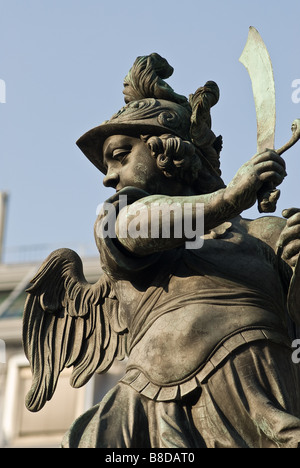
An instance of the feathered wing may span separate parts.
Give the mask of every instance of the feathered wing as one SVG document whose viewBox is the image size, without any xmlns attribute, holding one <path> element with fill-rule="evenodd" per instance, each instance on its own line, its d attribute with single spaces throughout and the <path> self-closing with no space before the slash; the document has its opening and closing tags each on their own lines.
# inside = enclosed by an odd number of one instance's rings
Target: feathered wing
<svg viewBox="0 0 300 468">
<path fill-rule="evenodd" d="M 25 305 L 23 324 L 23 340 L 25 353 L 30 363 L 33 376 L 32 386 L 26 398 L 26 406 L 31 411 L 39 411 L 53 395 L 57 384 L 58 378 L 63 369 L 73 366 L 73 370 L 70 383 L 74 387 L 78 388 L 85 384 L 95 372 L 100 373 L 107 371 L 115 359 L 121 360 L 125 357 L 126 333 L 126 328 L 120 323 L 118 315 L 118 302 L 112 291 L 108 279 L 103 275 L 96 284 L 89 284 L 84 277 L 82 262 L 80 258 L 74 251 L 67 249 L 60 249 L 50 254 L 31 282 L 32 286 L 27 289 L 28 294 Z"/>
</svg>

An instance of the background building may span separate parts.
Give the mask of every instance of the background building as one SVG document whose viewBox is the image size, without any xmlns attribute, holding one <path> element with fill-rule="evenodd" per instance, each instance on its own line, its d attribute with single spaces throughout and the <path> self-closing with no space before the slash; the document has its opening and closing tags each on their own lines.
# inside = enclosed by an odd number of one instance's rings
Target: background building
<svg viewBox="0 0 300 468">
<path fill-rule="evenodd" d="M 27 447 L 34 448 L 59 447 L 62 437 L 76 418 L 85 411 L 100 401 L 106 392 L 113 386 L 123 373 L 124 363 L 116 362 L 107 374 L 95 375 L 82 389 L 73 389 L 69 384 L 71 369 L 67 369 L 61 374 L 57 388 L 53 398 L 39 413 L 32 413 L 27 410 L 24 403 L 25 397 L 31 385 L 31 373 L 29 364 L 24 354 L 22 343 L 22 316 L 26 294 L 25 290 L 29 283 L 30 279 L 34 276 L 43 260 L 54 249 L 50 246 L 42 249 L 21 249 L 10 253 L 8 260 L 0 263 L 0 447 Z M 99 263 L 99 257 L 86 255 L 82 257 L 86 279 L 92 283 L 97 281 L 102 272 Z M 5 230 L 2 225 L 0 232 Z M 36 259 L 28 261 L 30 257 Z"/>
</svg>

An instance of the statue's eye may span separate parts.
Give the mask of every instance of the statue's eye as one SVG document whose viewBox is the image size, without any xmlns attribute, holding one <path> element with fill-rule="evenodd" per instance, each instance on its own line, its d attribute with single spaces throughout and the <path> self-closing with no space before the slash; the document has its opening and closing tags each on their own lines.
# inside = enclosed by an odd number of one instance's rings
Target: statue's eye
<svg viewBox="0 0 300 468">
<path fill-rule="evenodd" d="M 126 157 L 130 152 L 130 148 L 118 148 L 114 150 L 112 154 L 112 158 L 121 161 L 119 162 L 123 162 Z"/>
</svg>

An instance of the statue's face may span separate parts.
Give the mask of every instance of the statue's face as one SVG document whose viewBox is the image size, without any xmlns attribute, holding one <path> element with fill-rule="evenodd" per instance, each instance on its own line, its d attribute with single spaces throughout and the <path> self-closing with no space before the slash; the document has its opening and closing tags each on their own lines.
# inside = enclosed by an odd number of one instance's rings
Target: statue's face
<svg viewBox="0 0 300 468">
<path fill-rule="evenodd" d="M 140 138 L 124 135 L 113 135 L 106 139 L 103 146 L 103 161 L 107 168 L 107 173 L 102 183 L 107 187 L 113 187 L 118 191 L 128 186 L 133 186 L 145 190 L 150 194 L 161 193 L 163 185 L 166 183 L 166 179 L 162 173 L 157 167 L 156 161 L 151 155 L 149 147 Z"/>
</svg>

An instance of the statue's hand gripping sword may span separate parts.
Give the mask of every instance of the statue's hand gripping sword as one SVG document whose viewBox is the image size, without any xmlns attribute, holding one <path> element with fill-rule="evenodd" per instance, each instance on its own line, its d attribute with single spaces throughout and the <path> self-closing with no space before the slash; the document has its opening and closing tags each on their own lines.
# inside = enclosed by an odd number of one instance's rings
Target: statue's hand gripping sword
<svg viewBox="0 0 300 468">
<path fill-rule="evenodd" d="M 248 72 L 251 80 L 255 104 L 257 125 L 257 152 L 259 153 L 269 149 L 274 149 L 275 126 L 276 120 L 275 95 L 275 89 L 272 65 L 267 49 L 259 33 L 254 27 L 250 27 L 247 42 L 239 60 L 244 65 Z M 273 185 L 263 186 L 258 195 L 258 208 L 259 212 L 270 213 L 276 211 L 276 203 L 279 197 L 280 192 Z M 292 136 L 288 143 L 276 151 L 280 155 L 296 143 L 300 137 L 300 119 L 296 119 L 292 124 Z"/>
</svg>

